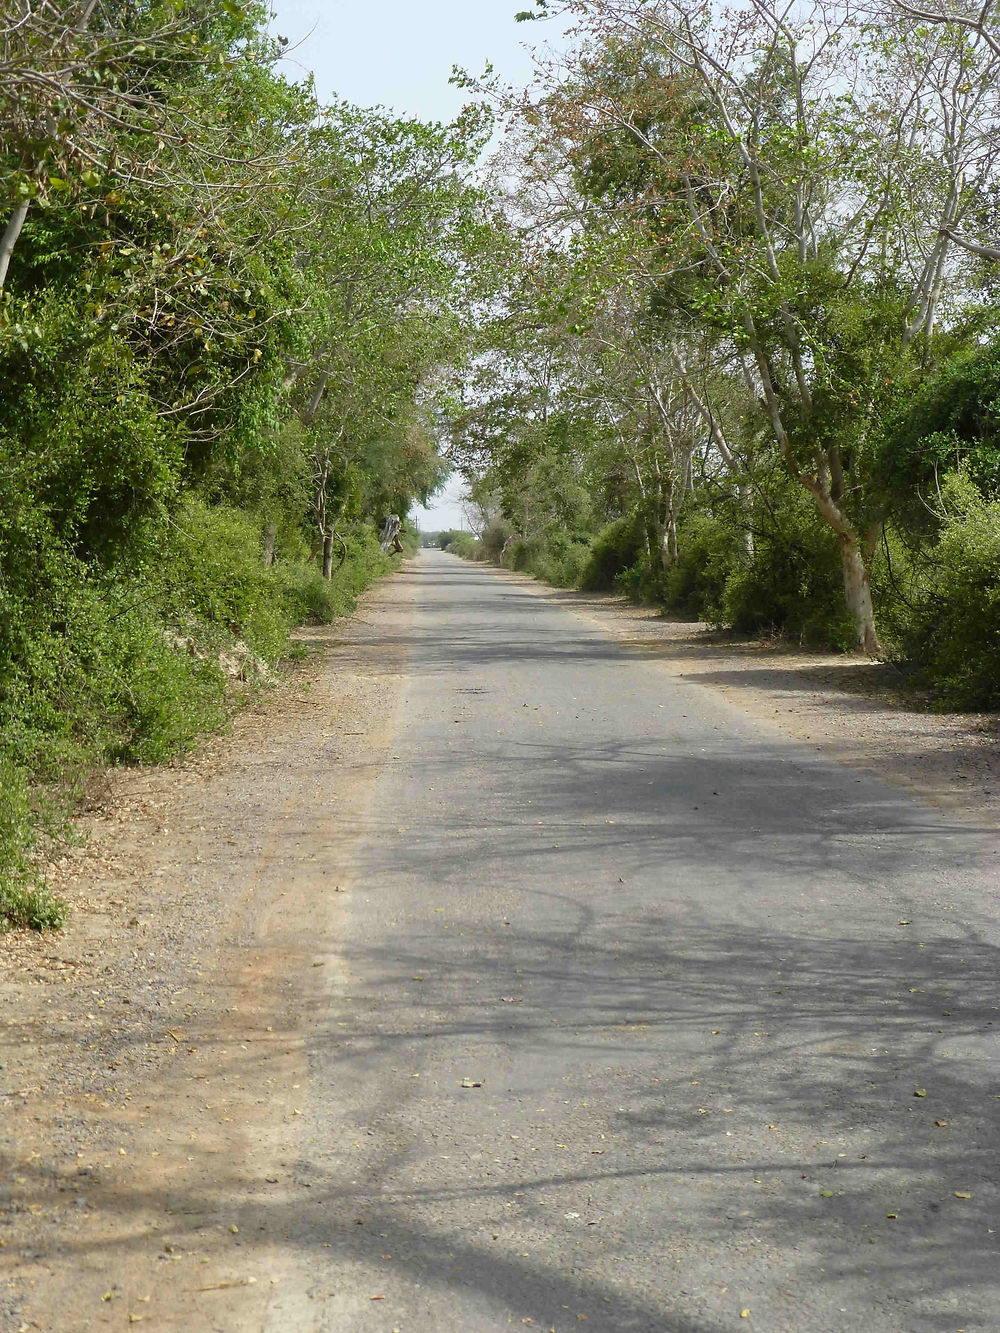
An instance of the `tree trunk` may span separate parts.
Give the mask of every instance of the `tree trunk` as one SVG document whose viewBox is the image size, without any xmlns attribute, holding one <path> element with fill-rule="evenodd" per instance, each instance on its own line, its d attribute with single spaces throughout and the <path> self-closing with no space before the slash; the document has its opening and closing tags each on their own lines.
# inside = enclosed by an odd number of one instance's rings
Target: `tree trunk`
<svg viewBox="0 0 1000 1333">
<path fill-rule="evenodd" d="M 676 515 L 670 514 L 667 519 L 664 529 L 661 542 L 661 568 L 665 572 L 678 562 L 678 543 L 677 520 Z"/>
<path fill-rule="evenodd" d="M 323 560 L 322 569 L 323 577 L 327 579 L 332 578 L 333 568 L 333 554 L 334 540 L 332 532 L 327 531 L 323 537 Z"/>
<path fill-rule="evenodd" d="M 648 559 L 651 570 L 655 569 L 660 556 L 660 552 L 662 548 L 661 534 L 658 522 L 647 505 L 643 517 L 643 521 Z"/>
<path fill-rule="evenodd" d="M 277 525 L 271 524 L 265 530 L 263 540 L 263 562 L 266 567 L 272 567 L 275 561 L 275 551 L 277 531 Z"/>
<path fill-rule="evenodd" d="M 25 200 L 17 206 L 11 217 L 0 241 L 0 290 L 4 286 L 9 266 L 11 256 L 25 221 L 30 205 L 30 200 Z"/>
<path fill-rule="evenodd" d="M 851 534 L 838 534 L 843 569 L 846 603 L 854 621 L 857 648 L 870 656 L 879 656 L 882 650 L 876 632 L 868 573 L 857 537 Z"/>
</svg>

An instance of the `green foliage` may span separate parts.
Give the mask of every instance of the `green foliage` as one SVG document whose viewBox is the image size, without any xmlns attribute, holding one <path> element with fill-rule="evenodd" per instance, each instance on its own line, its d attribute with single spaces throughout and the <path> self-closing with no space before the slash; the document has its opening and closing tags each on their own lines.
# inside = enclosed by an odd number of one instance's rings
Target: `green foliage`
<svg viewBox="0 0 1000 1333">
<path fill-rule="evenodd" d="M 0 932 L 10 928 L 47 929 L 62 926 L 66 915 L 66 905 L 34 882 L 28 856 L 35 837 L 35 820 L 32 808 L 28 774 L 0 752 Z"/>
<path fill-rule="evenodd" d="M 479 539 L 480 558 L 499 565 L 504 559 L 505 552 L 513 536 L 513 529 L 508 521 L 501 519 L 493 519 L 483 530 Z M 510 568 L 518 568 L 516 564 L 511 564 Z"/>
<path fill-rule="evenodd" d="M 1000 709 L 1000 500 L 983 498 L 975 484 L 964 474 L 955 474 L 943 484 L 940 528 L 921 586 L 913 595 L 900 635 L 902 652 L 921 667 L 921 677 L 943 704 L 959 708 Z"/>
<path fill-rule="evenodd" d="M 44 887 L 31 887 L 23 882 L 5 882 L 6 872 L 0 872 L 0 933 L 11 928 L 29 929 L 38 931 L 62 928 L 68 916 L 68 905 Z"/>
<path fill-rule="evenodd" d="M 168 525 L 162 570 L 163 590 L 162 608 L 170 623 L 182 632 L 192 626 L 206 648 L 238 639 L 267 662 L 275 661 L 283 649 L 290 624 L 275 593 L 275 572 L 262 564 L 259 527 L 253 517 L 228 506 L 207 504 L 195 495 L 187 495 Z"/>
<path fill-rule="evenodd" d="M 796 486 L 772 478 L 766 492 L 748 512 L 730 498 L 714 510 L 692 511 L 680 526 L 678 558 L 663 579 L 665 604 L 684 613 L 739 632 L 779 631 L 816 646 L 846 649 L 852 646 L 852 625 L 843 603 L 841 567 L 837 545 Z"/>
<path fill-rule="evenodd" d="M 290 561 L 277 566 L 275 573 L 281 592 L 284 607 L 291 623 L 328 623 L 354 609 L 359 595 L 377 578 L 392 569 L 392 558 L 382 552 L 373 529 L 359 526 L 346 531 L 347 553 L 342 563 L 335 567 L 332 578 L 326 580 L 314 562 Z"/>
<path fill-rule="evenodd" d="M 0 112 L 0 232 L 15 217 L 10 268 L 0 279 L 0 912 L 21 923 L 56 925 L 60 911 L 32 881 L 33 844 L 46 818 L 39 790 L 70 806 L 77 781 L 93 764 L 165 760 L 223 721 L 239 692 L 267 679 L 295 624 L 343 615 L 373 579 L 393 566 L 374 535 L 386 512 L 406 515 L 445 475 L 436 449 L 453 370 L 470 351 L 471 305 L 486 278 L 496 225 L 467 176 L 490 127 L 487 113 L 469 108 L 453 125 L 433 125 L 341 104 L 318 107 L 311 88 L 279 78 L 263 6 L 192 4 L 124 7 L 99 1 L 78 29 L 43 6 L 9 30 Z M 323 541 L 339 556 L 330 580 L 321 577 Z M 416 549 L 404 523 L 403 550 Z"/>
<path fill-rule="evenodd" d="M 587 560 L 581 573 L 580 586 L 586 589 L 601 590 L 611 590 L 624 573 L 638 564 L 644 551 L 644 539 L 641 520 L 638 514 L 633 512 L 624 515 L 602 529 L 591 542 Z"/>
<path fill-rule="evenodd" d="M 442 533 L 439 539 L 441 548 L 465 559 L 482 560 L 486 558 L 478 539 L 471 532 L 456 530 L 451 530 Z"/>
<path fill-rule="evenodd" d="M 706 511 L 694 511 L 685 518 L 680 531 L 677 563 L 666 573 L 664 580 L 664 599 L 667 606 L 685 615 L 718 623 L 724 621 L 723 605 L 728 581 L 746 553 L 745 535 L 729 521 L 729 516 L 716 515 Z"/>
<path fill-rule="evenodd" d="M 937 491 L 947 474 L 962 470 L 984 496 L 1000 492 L 1000 342 L 995 339 L 989 345 L 963 347 L 943 364 L 938 373 L 927 379 L 889 419 L 879 437 L 875 453 L 879 481 L 887 502 L 899 519 L 920 535 L 936 529 Z"/>
<path fill-rule="evenodd" d="M 555 535 L 548 540 L 517 538 L 510 540 L 503 558 L 504 567 L 529 574 L 555 587 L 566 588 L 579 587 L 590 557 L 590 548 L 587 543 Z"/>
</svg>

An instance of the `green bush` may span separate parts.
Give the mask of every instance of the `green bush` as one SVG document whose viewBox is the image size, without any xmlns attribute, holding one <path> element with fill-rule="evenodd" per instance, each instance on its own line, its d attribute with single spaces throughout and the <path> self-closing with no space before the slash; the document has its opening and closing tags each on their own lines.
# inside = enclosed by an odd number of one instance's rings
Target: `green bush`
<svg viewBox="0 0 1000 1333">
<path fill-rule="evenodd" d="M 561 588 L 576 588 L 580 587 L 591 553 L 589 544 L 568 539 L 542 549 L 529 566 L 529 572 L 550 585 Z"/>
<path fill-rule="evenodd" d="M 623 516 L 601 530 L 591 541 L 587 560 L 581 573 L 580 587 L 593 590 L 609 590 L 616 586 L 616 580 L 628 570 L 635 568 L 642 558 L 645 546 L 640 515 L 632 513 Z"/>
<path fill-rule="evenodd" d="M 34 842 L 36 822 L 32 808 L 28 775 L 0 753 L 0 932 L 13 927 L 37 929 L 56 928 L 63 924 L 67 911 L 65 903 L 34 882 L 29 859 L 29 852 Z"/>
<path fill-rule="evenodd" d="M 728 580 L 746 553 L 746 546 L 739 531 L 728 518 L 696 510 L 683 518 L 679 532 L 677 562 L 664 574 L 663 593 L 665 605 L 683 614 L 717 623 L 723 620 L 722 606 Z"/>
<path fill-rule="evenodd" d="M 373 529 L 362 524 L 343 530 L 347 551 L 344 561 L 334 568 L 332 579 L 325 579 L 316 563 L 302 560 L 278 564 L 274 568 L 290 623 L 327 623 L 353 610 L 360 594 L 376 579 L 392 569 L 392 559 L 382 551 Z"/>
<path fill-rule="evenodd" d="M 817 517 L 804 493 L 787 481 L 751 504 L 749 533 L 736 511 L 722 506 L 718 512 L 692 511 L 681 523 L 678 561 L 664 575 L 664 597 L 668 606 L 738 632 L 779 631 L 815 645 L 845 650 L 853 646 L 853 624 L 845 606 L 839 549 L 833 535 Z"/>
<path fill-rule="evenodd" d="M 496 564 L 502 564 L 505 551 L 512 538 L 513 531 L 509 523 L 502 519 L 494 519 L 486 525 L 479 539 L 479 559 Z"/>
<path fill-rule="evenodd" d="M 479 541 L 472 533 L 461 531 L 448 533 L 449 541 L 441 548 L 465 559 L 474 560 L 480 560 L 484 558 Z"/>
<path fill-rule="evenodd" d="M 924 586 L 910 606 L 908 623 L 903 624 L 900 643 L 904 654 L 920 665 L 922 681 L 931 687 L 942 704 L 962 708 L 1000 709 L 1000 501 L 985 499 L 965 476 L 953 476 L 942 486 L 942 498 L 948 511 L 930 559 Z"/>
<path fill-rule="evenodd" d="M 252 677 L 255 663 L 273 663 L 286 648 L 289 627 L 308 619 L 329 620 L 352 609 L 360 592 L 392 565 L 368 525 L 347 530 L 348 556 L 330 581 L 302 561 L 263 566 L 258 525 L 252 517 L 226 506 L 212 506 L 190 495 L 164 520 L 157 556 L 102 572 L 50 536 L 39 545 L 31 578 L 20 566 L 17 545 L 24 537 L 13 524 L 0 533 L 0 839 L 0 875 L 4 920 L 52 925 L 62 909 L 31 884 L 29 852 L 39 816 L 27 800 L 31 781 L 59 785 L 70 800 L 75 782 L 89 767 L 109 762 L 160 762 L 189 747 L 200 734 L 222 725 L 227 713 L 228 680 L 219 662 L 226 653 Z"/>
<path fill-rule="evenodd" d="M 233 639 L 241 641 L 267 661 L 274 662 L 283 649 L 291 623 L 275 580 L 274 571 L 262 563 L 259 526 L 252 516 L 224 505 L 210 505 L 193 495 L 188 495 L 168 525 L 164 560 L 158 572 L 163 584 L 162 612 L 165 618 L 180 630 L 190 629 L 209 648 L 221 648 Z"/>
</svg>

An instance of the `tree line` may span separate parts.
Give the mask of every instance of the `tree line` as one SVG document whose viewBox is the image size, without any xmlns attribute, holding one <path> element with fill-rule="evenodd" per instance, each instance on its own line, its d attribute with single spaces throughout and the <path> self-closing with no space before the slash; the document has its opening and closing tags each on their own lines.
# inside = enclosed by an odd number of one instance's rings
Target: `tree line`
<svg viewBox="0 0 1000 1333">
<path fill-rule="evenodd" d="M 623 588 L 726 627 L 783 630 L 807 641 L 907 661 L 942 702 L 993 709 L 1000 701 L 999 329 L 996 315 L 1000 52 L 994 7 L 831 0 L 755 0 L 726 10 L 696 0 L 538 0 L 523 21 L 558 13 L 574 22 L 568 53 L 540 51 L 535 84 L 526 91 L 470 80 L 503 117 L 508 138 L 497 180 L 510 182 L 508 209 L 521 254 L 482 342 L 457 444 L 482 515 L 478 553 L 562 584 Z"/>
<path fill-rule="evenodd" d="M 267 676 L 297 622 L 332 618 L 388 563 L 376 536 L 386 514 L 404 514 L 441 481 L 440 425 L 473 334 L 472 312 L 483 297 L 479 257 L 493 232 L 490 204 L 471 174 L 491 125 L 488 113 L 474 107 L 450 125 L 426 124 L 379 109 L 320 103 L 311 84 L 289 82 L 278 70 L 285 39 L 269 35 L 266 7 L 221 0 L 15 0 L 0 15 L 0 921 L 53 925 L 64 910 L 36 886 L 39 838 L 55 832 L 95 764 L 165 758 L 217 723 L 243 681 Z"/>
</svg>

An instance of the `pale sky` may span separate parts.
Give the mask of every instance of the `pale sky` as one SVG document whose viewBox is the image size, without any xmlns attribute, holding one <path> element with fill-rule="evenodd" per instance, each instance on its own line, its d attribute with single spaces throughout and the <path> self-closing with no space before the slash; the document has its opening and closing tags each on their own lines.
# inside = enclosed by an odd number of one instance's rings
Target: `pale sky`
<svg viewBox="0 0 1000 1333">
<path fill-rule="evenodd" d="M 532 64 L 523 44 L 551 42 L 559 36 L 553 23 L 515 24 L 514 13 L 534 7 L 532 0 L 369 0 L 367 4 L 350 0 L 272 0 L 273 32 L 289 38 L 291 50 L 283 69 L 290 79 L 312 72 L 321 101 L 337 95 L 361 106 L 380 105 L 427 120 L 450 120 L 460 110 L 469 95 L 448 82 L 454 64 L 478 75 L 489 60 L 506 83 L 524 86 L 531 78 Z M 458 501 L 459 483 L 454 477 L 427 510 L 413 511 L 423 531 L 466 526 Z"/>
</svg>

